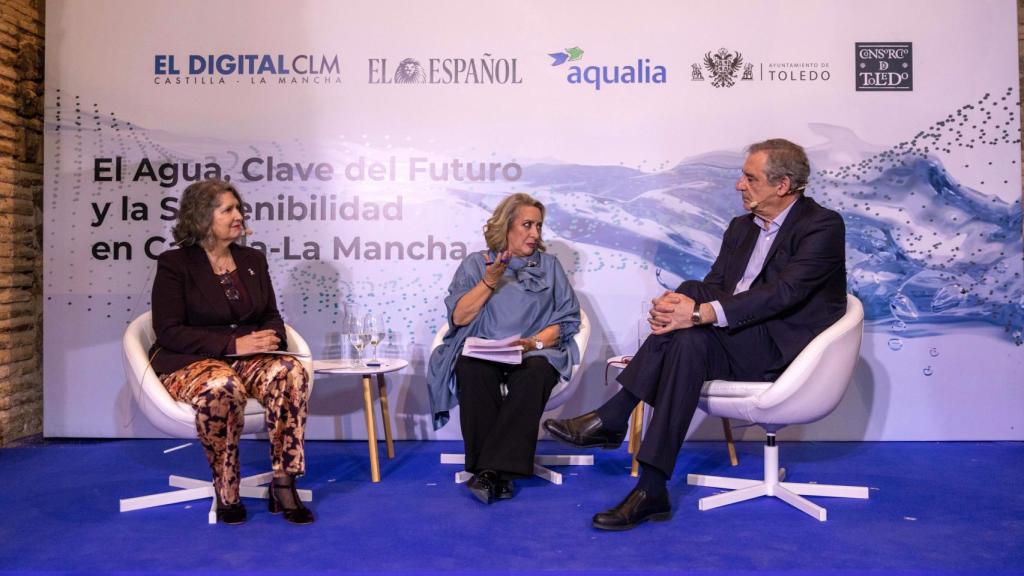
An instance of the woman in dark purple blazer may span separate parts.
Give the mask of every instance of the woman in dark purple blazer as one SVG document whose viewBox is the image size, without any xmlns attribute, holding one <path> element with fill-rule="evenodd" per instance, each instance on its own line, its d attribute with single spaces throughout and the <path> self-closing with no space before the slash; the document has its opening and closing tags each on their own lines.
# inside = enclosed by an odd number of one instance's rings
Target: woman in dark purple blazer
<svg viewBox="0 0 1024 576">
<path fill-rule="evenodd" d="M 160 254 L 152 294 L 153 325 L 157 339 L 150 353 L 152 366 L 173 398 L 195 407 L 197 431 L 213 473 L 218 519 L 231 525 L 245 522 L 246 512 L 239 495 L 240 474 L 238 446 L 244 423 L 244 407 L 249 396 L 263 404 L 270 441 L 274 481 L 269 491 L 269 510 L 274 513 L 282 512 L 289 523 L 312 523 L 313 515 L 298 498 L 294 479 L 305 472 L 303 441 L 310 377 L 297 359 L 288 355 L 266 354 L 286 349 L 286 336 L 263 252 L 238 244 L 245 234 L 240 195 L 231 183 L 213 179 L 191 184 L 182 194 L 177 221 L 172 232 L 178 248 Z"/>
</svg>

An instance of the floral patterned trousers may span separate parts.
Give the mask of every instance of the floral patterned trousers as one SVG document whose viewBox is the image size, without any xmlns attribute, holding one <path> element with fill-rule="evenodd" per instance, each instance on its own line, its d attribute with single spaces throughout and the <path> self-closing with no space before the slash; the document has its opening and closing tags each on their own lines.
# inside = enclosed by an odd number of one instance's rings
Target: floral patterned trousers
<svg viewBox="0 0 1024 576">
<path fill-rule="evenodd" d="M 197 361 L 172 373 L 161 376 L 161 381 L 175 400 L 186 402 L 196 410 L 196 428 L 213 474 L 213 483 L 223 505 L 239 503 L 240 468 L 238 450 L 245 419 L 244 410 L 248 396 L 254 398 L 264 407 L 265 420 L 270 440 L 272 467 L 275 475 L 301 476 L 305 470 L 303 439 L 307 414 L 308 376 L 300 362 L 292 356 L 263 354 L 229 361 L 214 359 Z"/>
</svg>

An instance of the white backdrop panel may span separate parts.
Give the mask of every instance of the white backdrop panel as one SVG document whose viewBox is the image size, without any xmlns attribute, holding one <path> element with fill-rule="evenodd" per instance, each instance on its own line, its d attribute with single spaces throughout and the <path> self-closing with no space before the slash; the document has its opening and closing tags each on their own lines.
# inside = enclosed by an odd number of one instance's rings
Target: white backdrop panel
<svg viewBox="0 0 1024 576">
<path fill-rule="evenodd" d="M 399 438 L 458 438 L 457 423 L 432 432 L 423 375 L 426 347 L 444 315 L 441 299 L 462 254 L 484 247 L 480 229 L 493 206 L 509 192 L 527 191 L 547 203 L 546 239 L 569 273 L 594 326 L 582 387 L 561 411 L 570 415 L 594 407 L 618 387 L 603 383 L 605 357 L 636 350 L 640 302 L 684 279 L 704 276 L 728 220 L 742 210 L 733 188 L 747 143 L 782 136 L 806 145 L 812 160 L 811 196 L 843 213 L 847 223 L 849 288 L 864 301 L 869 321 L 857 376 L 836 415 L 787 434 L 808 439 L 1022 439 L 1022 270 L 1016 5 L 1010 0 L 640 2 L 348 2 L 52 1 L 47 2 L 45 245 L 45 433 L 49 436 L 133 437 L 159 435 L 138 412 L 120 367 L 120 337 L 129 320 L 148 309 L 155 254 L 166 248 L 175 199 L 197 172 L 229 176 L 252 205 L 253 244 L 267 250 L 282 312 L 322 357 L 342 355 L 338 329 L 345 311 L 384 313 L 391 329 L 383 353 L 410 359 L 411 368 L 391 378 L 390 398 Z M 309 438 L 366 438 L 356 380 L 318 378 L 311 403 Z M 715 437 L 719 427 L 696 419 L 695 436 Z M 860 51 L 858 42 L 890 51 Z"/>
</svg>

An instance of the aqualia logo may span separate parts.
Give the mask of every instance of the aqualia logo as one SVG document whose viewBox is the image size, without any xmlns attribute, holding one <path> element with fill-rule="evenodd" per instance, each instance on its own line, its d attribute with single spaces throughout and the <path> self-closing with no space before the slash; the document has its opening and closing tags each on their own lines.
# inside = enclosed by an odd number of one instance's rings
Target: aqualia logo
<svg viewBox="0 0 1024 576">
<path fill-rule="evenodd" d="M 568 67 L 567 82 L 571 84 L 587 84 L 598 90 L 609 85 L 618 84 L 663 84 L 667 82 L 667 72 L 664 66 L 652 65 L 649 58 L 638 58 L 635 64 L 615 65 L 598 65 L 582 66 L 578 64 L 572 64 Z M 578 46 L 561 51 L 547 54 L 553 59 L 551 66 L 557 67 L 567 63 L 578 62 L 583 58 L 584 51 Z"/>
</svg>

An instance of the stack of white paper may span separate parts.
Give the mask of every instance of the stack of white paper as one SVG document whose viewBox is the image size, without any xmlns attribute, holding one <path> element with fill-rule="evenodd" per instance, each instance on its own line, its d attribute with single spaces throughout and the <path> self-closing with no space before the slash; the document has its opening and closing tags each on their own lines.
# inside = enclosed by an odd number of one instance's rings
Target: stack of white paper
<svg viewBox="0 0 1024 576">
<path fill-rule="evenodd" d="M 465 340 L 462 355 L 490 361 L 512 364 L 521 364 L 523 347 L 519 345 L 512 345 L 511 343 L 520 339 L 521 335 L 515 335 L 501 340 L 492 340 L 474 337 L 469 337 Z"/>
</svg>

